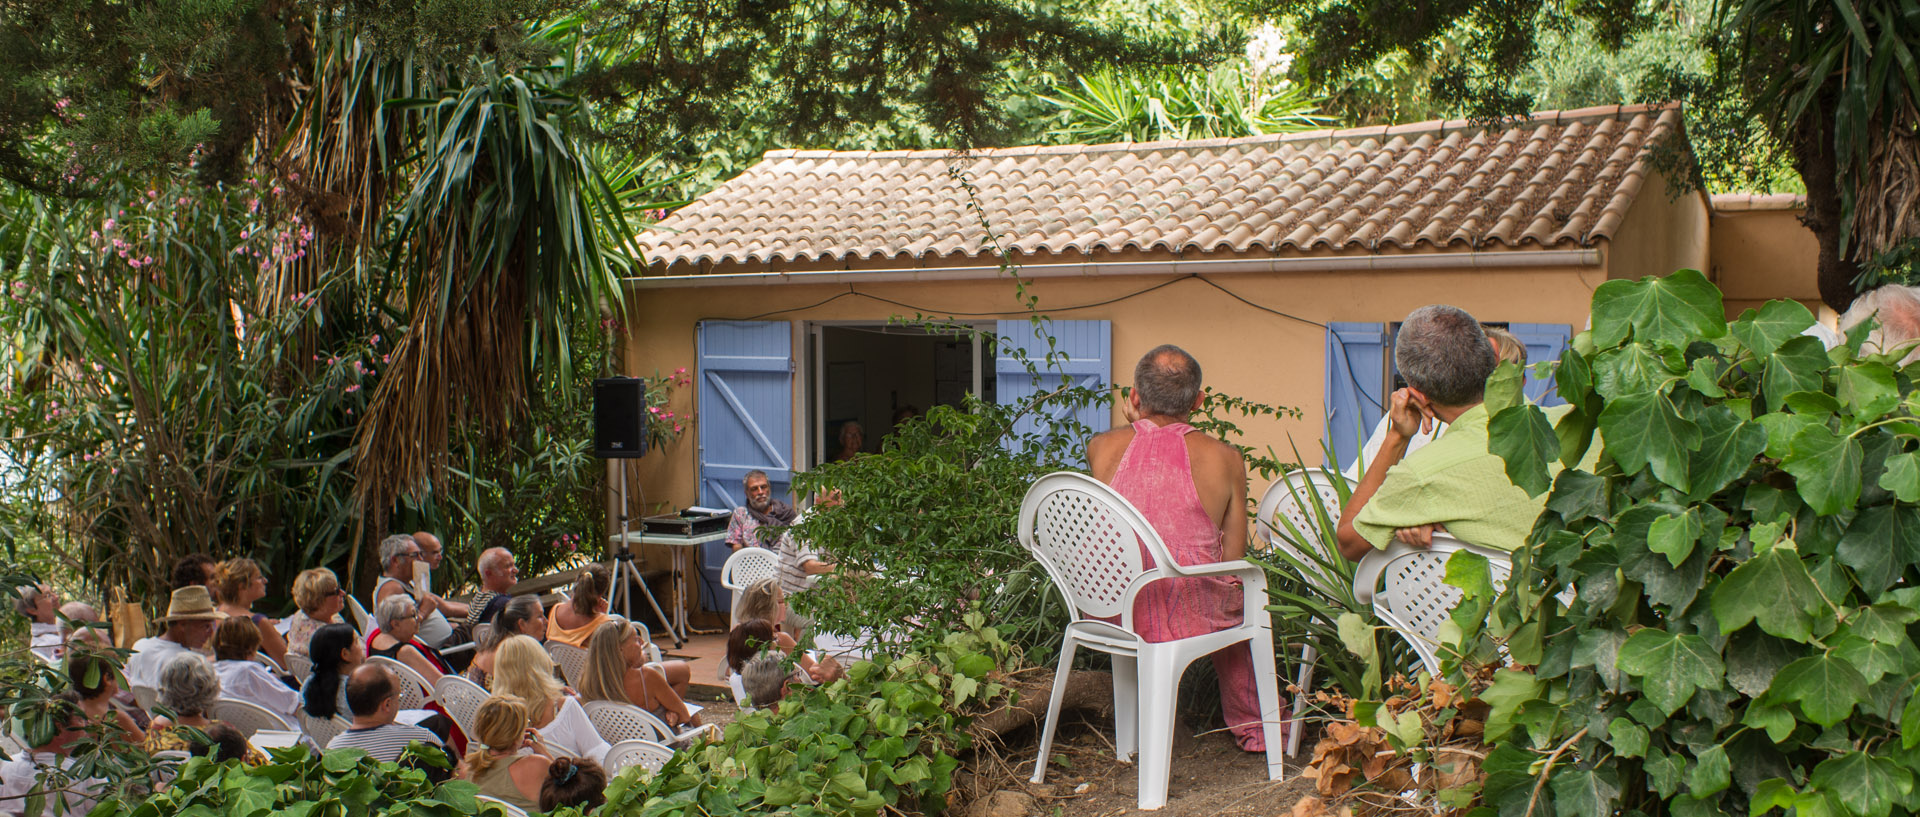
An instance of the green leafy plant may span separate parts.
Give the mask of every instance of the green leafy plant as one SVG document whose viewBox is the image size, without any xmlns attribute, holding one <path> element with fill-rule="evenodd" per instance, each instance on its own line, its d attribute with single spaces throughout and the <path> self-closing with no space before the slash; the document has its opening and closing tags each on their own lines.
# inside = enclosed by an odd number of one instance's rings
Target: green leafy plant
<svg viewBox="0 0 1920 817">
<path fill-rule="evenodd" d="M 945 810 L 959 755 L 972 745 L 967 729 L 973 715 L 1004 699 L 1006 688 L 996 679 L 996 667 L 1012 650 L 977 612 L 965 621 L 968 631 L 953 633 L 922 651 L 852 665 L 844 679 L 823 687 L 795 688 L 775 707 L 743 712 L 719 740 L 679 752 L 658 773 L 625 772 L 607 786 L 607 803 L 594 813 L 640 817 L 778 813 L 806 817 L 830 817 L 892 813 L 939 813 Z"/>
<path fill-rule="evenodd" d="M 476 785 L 460 779 L 434 784 L 425 767 L 452 768 L 444 750 L 418 745 L 408 749 L 398 762 L 378 762 L 361 750 L 338 750 L 318 756 L 301 746 L 270 750 L 271 763 L 250 767 L 238 761 L 216 762 L 201 756 L 184 762 L 171 784 L 141 801 L 105 800 L 90 817 L 168 817 L 172 815 L 227 815 L 249 817 L 272 814 L 317 815 L 360 815 L 440 817 L 503 813 L 495 806 L 482 811 Z"/>
<path fill-rule="evenodd" d="M 1196 139 L 1294 132 L 1330 127 L 1333 120 L 1316 113 L 1316 98 L 1282 76 L 1265 76 L 1241 62 L 1228 62 L 1207 71 L 1169 70 L 1126 72 L 1109 69 L 1075 78 L 1075 87 L 1057 89 L 1053 96 L 1039 97 L 1057 108 L 1066 122 L 1051 135 L 1077 142 L 1143 142 L 1167 139 Z"/>
<path fill-rule="evenodd" d="M 1699 273 L 1685 269 L 1664 278 L 1606 282 L 1594 292 L 1592 330 L 1577 336 L 1556 367 L 1558 390 L 1573 409 L 1555 425 L 1531 405 L 1513 405 L 1494 416 L 1511 431 L 1499 449 L 1516 484 L 1544 487 L 1548 462 L 1578 463 L 1589 446 L 1604 446 L 1596 469 L 1560 471 L 1527 547 L 1515 555 L 1513 580 L 1482 617 L 1455 615 L 1457 664 L 1468 669 L 1510 659 L 1480 696 L 1490 705 L 1484 809 L 1506 815 L 1761 814 L 1780 809 L 1802 814 L 1884 817 L 1920 808 L 1913 776 L 1920 766 L 1920 699 L 1913 694 L 1920 663 L 1913 625 L 1920 620 L 1920 432 L 1911 370 L 1894 354 L 1861 354 L 1864 327 L 1833 350 L 1802 334 L 1814 317 L 1799 303 L 1771 302 L 1727 322 L 1719 292 Z M 1485 585 L 1468 595 L 1493 597 Z"/>
</svg>

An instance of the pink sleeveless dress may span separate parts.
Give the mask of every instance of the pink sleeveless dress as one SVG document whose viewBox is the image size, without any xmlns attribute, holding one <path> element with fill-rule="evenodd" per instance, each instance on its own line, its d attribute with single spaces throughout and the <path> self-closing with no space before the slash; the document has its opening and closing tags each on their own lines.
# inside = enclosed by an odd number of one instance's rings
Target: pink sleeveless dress
<svg viewBox="0 0 1920 817">
<path fill-rule="evenodd" d="M 1223 532 L 1203 506 L 1194 483 L 1185 435 L 1196 430 L 1183 422 L 1160 426 L 1146 419 L 1134 422 L 1135 436 L 1124 453 L 1110 486 L 1136 506 L 1162 539 L 1173 559 L 1185 566 L 1223 561 Z M 1162 642 L 1205 634 L 1238 625 L 1243 621 L 1243 591 L 1238 580 L 1220 577 L 1184 577 L 1159 580 L 1139 590 L 1134 605 L 1134 629 L 1149 642 Z M 1264 752 L 1264 740 L 1249 647 L 1241 643 L 1221 650 L 1211 655 L 1219 680 L 1225 718 L 1241 749 Z M 1154 566 L 1152 555 L 1142 552 L 1148 568 Z"/>
</svg>

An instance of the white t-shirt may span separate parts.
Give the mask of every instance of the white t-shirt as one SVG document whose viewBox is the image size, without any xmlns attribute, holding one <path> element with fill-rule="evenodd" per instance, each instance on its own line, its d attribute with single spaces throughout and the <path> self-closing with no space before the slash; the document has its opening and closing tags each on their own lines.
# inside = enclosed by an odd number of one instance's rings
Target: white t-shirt
<svg viewBox="0 0 1920 817">
<path fill-rule="evenodd" d="M 36 654 L 49 661 L 57 660 L 58 654 L 62 641 L 59 624 L 32 622 L 30 626 L 30 648 Z"/>
<path fill-rule="evenodd" d="M 261 664 L 248 660 L 223 660 L 215 662 L 215 671 L 221 685 L 221 696 L 258 704 L 293 721 L 300 702 L 300 694 L 276 678 Z"/>
<path fill-rule="evenodd" d="M 556 757 L 561 755 L 590 759 L 598 763 L 603 761 L 610 745 L 601 738 L 579 701 L 571 696 L 564 696 L 552 721 L 538 730 L 541 740 Z"/>
<path fill-rule="evenodd" d="M 198 654 L 179 643 L 157 636 L 140 639 L 133 647 L 133 652 L 124 669 L 124 673 L 130 686 L 142 686 L 157 690 L 160 688 L 160 677 L 164 669 L 173 658 L 181 654 Z"/>
<path fill-rule="evenodd" d="M 1384 444 L 1384 437 L 1390 425 L 1388 417 L 1383 416 L 1366 442 L 1357 462 L 1349 463 L 1343 472 L 1351 484 L 1357 484 Z M 1418 432 L 1410 439 L 1403 458 L 1429 443 L 1445 431 L 1446 424 L 1435 418 L 1431 432 Z"/>
<path fill-rule="evenodd" d="M 48 752 L 29 752 L 0 764 L 0 815 L 11 817 L 42 817 L 41 814 L 26 815 L 27 794 L 46 785 L 39 780 L 42 772 L 55 767 L 68 768 L 73 761 Z M 74 781 L 70 786 L 71 790 L 61 795 L 65 801 L 64 815 L 84 815 L 93 809 L 106 784 L 97 777 L 82 781 Z M 55 812 L 55 804 L 48 800 L 42 814 L 51 815 Z"/>
</svg>

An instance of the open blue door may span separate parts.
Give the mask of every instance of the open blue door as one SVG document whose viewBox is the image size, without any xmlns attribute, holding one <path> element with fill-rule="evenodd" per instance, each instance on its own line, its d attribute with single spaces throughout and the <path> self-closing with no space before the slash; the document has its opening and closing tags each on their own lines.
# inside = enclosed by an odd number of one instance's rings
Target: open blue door
<svg viewBox="0 0 1920 817">
<path fill-rule="evenodd" d="M 751 470 L 766 471 L 776 500 L 791 501 L 793 384 L 792 325 L 786 322 L 703 321 L 698 326 L 698 457 L 699 505 L 728 510 L 743 505 L 742 479 Z M 715 611 L 729 610 L 730 594 L 718 582 L 720 569 L 730 551 L 722 541 L 703 546 L 700 560 L 703 607 Z"/>
<path fill-rule="evenodd" d="M 1528 365 L 1523 389 L 1525 396 L 1530 402 L 1543 407 L 1562 405 L 1566 402 L 1555 391 L 1555 380 L 1549 376 L 1537 376 L 1533 370 L 1534 365 L 1543 362 L 1557 362 L 1570 340 L 1572 332 L 1571 326 L 1562 324 L 1509 323 L 1508 330 L 1521 340 L 1527 351 Z"/>
<path fill-rule="evenodd" d="M 996 359 L 996 400 L 1003 405 L 1021 402 L 1043 392 L 1055 390 L 1067 382 L 1095 390 L 1109 390 L 1113 384 L 1111 369 L 1111 324 L 1107 321 L 1045 321 L 1038 325 L 1029 320 L 998 320 L 995 332 L 1018 349 L 1040 370 L 1037 377 L 1030 373 L 1025 363 L 1003 346 Z M 1069 416 L 1096 433 L 1112 427 L 1110 404 L 1074 405 L 1063 404 L 1023 418 L 1015 428 L 1015 437 L 1054 432 Z M 1048 344 L 1048 334 L 1055 342 Z"/>
<path fill-rule="evenodd" d="M 1336 322 L 1328 325 L 1324 390 L 1327 442 L 1342 470 L 1354 463 L 1365 440 L 1384 413 L 1385 402 L 1386 326 L 1380 323 L 1356 323 Z"/>
</svg>

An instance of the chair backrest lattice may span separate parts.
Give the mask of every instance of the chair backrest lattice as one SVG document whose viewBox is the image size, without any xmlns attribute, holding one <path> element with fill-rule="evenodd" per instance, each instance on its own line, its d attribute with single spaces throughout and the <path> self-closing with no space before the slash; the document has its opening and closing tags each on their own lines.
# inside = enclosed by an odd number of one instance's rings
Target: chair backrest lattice
<svg viewBox="0 0 1920 817">
<path fill-rule="evenodd" d="M 1385 583 L 1375 597 L 1375 603 L 1386 608 L 1417 633 L 1429 638 L 1437 638 L 1441 627 L 1450 617 L 1463 594 L 1460 589 L 1445 583 L 1447 564 L 1455 550 L 1412 554 L 1395 559 L 1385 568 Z M 1511 563 L 1505 559 L 1489 559 L 1490 574 L 1496 590 L 1504 589 L 1511 571 Z"/>
<path fill-rule="evenodd" d="M 441 677 L 434 683 L 434 698 L 445 711 L 461 728 L 464 734 L 474 735 L 478 709 L 490 695 L 487 689 L 464 677 L 449 674 Z"/>
<path fill-rule="evenodd" d="M 603 740 L 613 743 L 629 740 L 645 740 L 664 743 L 675 739 L 675 734 L 659 719 L 637 706 L 609 701 L 593 701 L 583 705 L 588 717 Z"/>
<path fill-rule="evenodd" d="M 567 683 L 577 686 L 583 683 L 584 674 L 588 663 L 588 654 L 586 650 L 556 641 L 548 641 L 545 645 L 547 651 L 561 671 Z"/>
<path fill-rule="evenodd" d="M 760 579 L 778 577 L 778 556 L 774 551 L 759 547 L 745 547 L 732 554 L 723 565 L 721 576 L 722 587 L 739 592 Z"/>
<path fill-rule="evenodd" d="M 1127 609 L 1132 582 L 1147 569 L 1142 544 L 1163 556 L 1166 551 L 1151 528 L 1131 505 L 1104 485 L 1082 474 L 1056 473 L 1041 478 L 1028 493 L 1021 514 L 1021 539 L 1041 562 L 1072 605 L 1088 616 L 1100 618 L 1118 615 Z"/>
<path fill-rule="evenodd" d="M 246 700 L 219 698 L 212 705 L 210 715 L 212 719 L 224 722 L 232 726 L 244 737 L 250 738 L 257 732 L 264 729 L 270 730 L 299 731 L 295 726 L 276 713 L 258 704 Z"/>
<path fill-rule="evenodd" d="M 373 656 L 368 659 L 369 663 L 381 665 L 393 671 L 400 681 L 400 708 L 404 710 L 413 710 L 424 709 L 427 703 L 433 699 L 432 688 L 419 673 L 400 661 L 383 656 Z"/>
<path fill-rule="evenodd" d="M 1327 543 L 1321 541 L 1322 528 L 1321 515 L 1336 525 L 1341 515 L 1341 497 L 1334 481 L 1345 477 L 1317 468 L 1296 470 L 1274 482 L 1260 500 L 1257 512 L 1257 534 L 1271 547 L 1286 548 L 1302 556 L 1302 545 L 1323 551 L 1327 549 Z"/>
<path fill-rule="evenodd" d="M 348 724 L 339 718 L 318 718 L 308 714 L 303 709 L 297 712 L 302 730 L 323 750 L 331 740 L 347 728 Z"/>
<path fill-rule="evenodd" d="M 633 739 L 618 742 L 609 749 L 605 761 L 606 771 L 609 776 L 617 775 L 627 767 L 639 766 L 656 773 L 672 758 L 674 750 L 667 746 L 651 740 Z"/>
<path fill-rule="evenodd" d="M 298 681 L 303 683 L 312 673 L 312 661 L 308 656 L 290 652 L 287 656 L 287 671 Z"/>
</svg>

